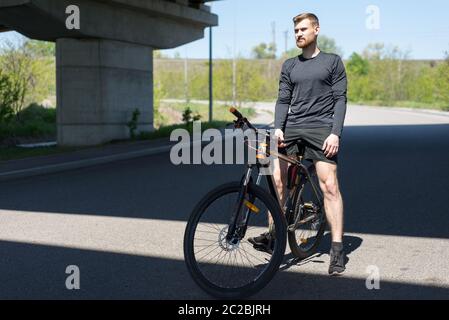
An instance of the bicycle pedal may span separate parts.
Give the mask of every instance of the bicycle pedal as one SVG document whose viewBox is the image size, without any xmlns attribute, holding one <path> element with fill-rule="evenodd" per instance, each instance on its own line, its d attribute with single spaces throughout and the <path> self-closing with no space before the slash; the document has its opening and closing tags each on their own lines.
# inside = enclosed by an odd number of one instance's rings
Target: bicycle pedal
<svg viewBox="0 0 449 320">
<path fill-rule="evenodd" d="M 316 208 L 316 206 L 312 203 L 314 202 L 307 202 L 303 204 L 303 207 L 307 209 L 311 209 L 312 210 Z"/>
<path fill-rule="evenodd" d="M 317 214 L 313 214 L 303 219 L 298 222 L 298 225 L 301 225 L 313 220 L 317 219 L 318 218 Z"/>
</svg>

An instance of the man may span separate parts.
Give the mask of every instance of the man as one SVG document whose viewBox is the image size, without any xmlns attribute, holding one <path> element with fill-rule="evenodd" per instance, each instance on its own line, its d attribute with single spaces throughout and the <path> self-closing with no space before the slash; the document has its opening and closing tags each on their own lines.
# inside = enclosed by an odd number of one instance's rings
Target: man
<svg viewBox="0 0 449 320">
<path fill-rule="evenodd" d="M 317 46 L 317 40 L 320 29 L 318 17 L 311 13 L 303 13 L 294 18 L 296 44 L 302 51 L 301 55 L 287 60 L 283 63 L 279 85 L 279 94 L 275 109 L 275 134 L 279 140 L 279 147 L 286 147 L 288 155 L 294 155 L 299 151 L 297 143 L 301 139 L 305 144 L 305 158 L 314 161 L 320 186 L 323 193 L 326 216 L 331 229 L 332 241 L 330 256 L 329 274 L 342 273 L 345 269 L 345 255 L 342 242 L 343 232 L 343 202 L 337 176 L 338 153 L 346 110 L 346 101 L 347 82 L 345 69 L 341 59 L 338 55 L 321 52 Z M 253 239 L 252 242 L 263 241 L 262 235 Z"/>
</svg>

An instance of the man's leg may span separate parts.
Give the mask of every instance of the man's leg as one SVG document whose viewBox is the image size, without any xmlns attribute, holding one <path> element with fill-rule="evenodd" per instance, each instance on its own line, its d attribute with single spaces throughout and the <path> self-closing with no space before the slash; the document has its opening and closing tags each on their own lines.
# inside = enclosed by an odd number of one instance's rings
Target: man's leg
<svg viewBox="0 0 449 320">
<path fill-rule="evenodd" d="M 285 161 L 281 161 L 277 158 L 273 160 L 274 169 L 273 167 L 273 173 L 272 173 L 276 187 L 276 190 L 278 195 L 280 207 L 283 208 L 286 193 L 288 165 Z M 273 221 L 270 213 L 268 216 L 268 221 L 269 231 L 262 234 L 260 236 L 248 238 L 248 241 L 253 244 L 255 248 L 264 251 L 271 252 L 273 244 L 272 240 L 270 237 L 270 233 L 272 233 Z"/>
<path fill-rule="evenodd" d="M 331 261 L 329 271 L 329 273 L 339 273 L 344 271 L 345 256 L 344 255 L 342 240 L 343 236 L 343 201 L 339 186 L 337 174 L 337 166 L 338 165 L 322 161 L 314 161 L 319 181 L 320 187 L 324 196 L 324 203 L 326 215 L 328 221 L 331 229 L 332 238 Z"/>
<path fill-rule="evenodd" d="M 288 163 L 284 161 L 280 161 L 277 157 L 273 162 L 274 166 L 273 172 L 273 176 L 276 186 L 281 208 L 283 208 L 286 194 L 287 176 L 288 167 Z"/>
<path fill-rule="evenodd" d="M 342 242 L 343 230 L 343 202 L 339 187 L 337 175 L 337 164 L 328 163 L 323 161 L 314 161 L 319 181 L 320 186 L 324 196 L 324 201 L 326 216 L 331 228 L 332 238 L 332 242 Z"/>
</svg>

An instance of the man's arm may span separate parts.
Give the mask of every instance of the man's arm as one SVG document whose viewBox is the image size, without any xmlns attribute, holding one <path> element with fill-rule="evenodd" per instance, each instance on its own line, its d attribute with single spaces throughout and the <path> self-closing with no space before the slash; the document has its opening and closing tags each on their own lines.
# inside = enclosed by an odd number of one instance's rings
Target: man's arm
<svg viewBox="0 0 449 320">
<path fill-rule="evenodd" d="M 337 154 L 339 150 L 339 142 L 342 132 L 346 110 L 347 96 L 346 98 L 347 88 L 347 81 L 345 69 L 342 61 L 340 57 L 336 56 L 333 68 L 332 79 L 332 89 L 334 100 L 334 117 L 332 130 L 330 135 L 324 142 L 322 149 L 326 157 L 331 158 Z"/>
<path fill-rule="evenodd" d="M 336 59 L 334 65 L 332 77 L 332 88 L 334 100 L 334 120 L 332 129 L 332 133 L 340 137 L 343 129 L 343 126 L 346 113 L 347 95 L 347 79 L 344 65 L 340 57 L 336 55 Z"/>
<path fill-rule="evenodd" d="M 292 63 L 289 59 L 283 64 L 282 68 L 279 81 L 279 88 L 278 97 L 275 108 L 275 129 L 280 129 L 282 130 L 285 126 L 286 121 L 288 112 L 292 97 L 293 85 L 291 82 L 289 72 L 291 68 L 290 64 Z"/>
</svg>

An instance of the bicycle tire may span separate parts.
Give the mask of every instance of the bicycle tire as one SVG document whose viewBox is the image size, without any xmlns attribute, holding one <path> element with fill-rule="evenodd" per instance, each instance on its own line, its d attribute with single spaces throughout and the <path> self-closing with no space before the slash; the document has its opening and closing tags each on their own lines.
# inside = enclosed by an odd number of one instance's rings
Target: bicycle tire
<svg viewBox="0 0 449 320">
<path fill-rule="evenodd" d="M 194 251 L 194 238 L 200 218 L 215 201 L 224 195 L 234 193 L 238 193 L 241 187 L 241 182 L 232 182 L 220 186 L 209 192 L 196 206 L 191 214 L 186 227 L 184 237 L 184 256 L 187 268 L 191 276 L 198 286 L 213 297 L 224 299 L 238 299 L 247 297 L 253 295 L 269 283 L 276 273 L 283 259 L 286 246 L 286 223 L 285 218 L 279 206 L 271 195 L 266 191 L 260 187 L 251 183 L 248 186 L 248 194 L 254 196 L 264 204 L 269 211 L 274 221 L 276 236 L 273 253 L 267 265 L 261 274 L 244 286 L 238 287 L 225 287 L 218 285 L 210 280 L 202 271 L 199 266 Z"/>
<path fill-rule="evenodd" d="M 297 230 L 292 231 L 288 230 L 287 235 L 289 246 L 293 255 L 298 258 L 302 260 L 307 258 L 314 254 L 317 250 L 320 243 L 323 237 L 327 224 L 325 210 L 323 205 L 319 210 L 319 226 L 316 231 L 316 235 L 313 244 L 305 248 L 303 244 L 297 235 Z M 297 192 L 294 199 L 293 208 L 294 208 L 292 212 L 290 212 L 287 218 L 288 226 L 294 223 L 296 219 L 296 215 L 300 213 L 300 208 L 305 202 L 300 193 L 302 187 L 298 187 Z M 311 183 L 308 181 L 306 181 L 304 176 L 301 176 L 299 186 L 307 187 Z M 310 170 L 311 179 L 316 178 L 316 170 Z M 320 191 L 319 195 L 321 199 L 321 203 L 325 204 L 323 203 L 324 199 Z M 319 187 L 318 183 L 317 185 L 318 189 Z M 308 241 L 310 240 L 306 239 Z"/>
</svg>

